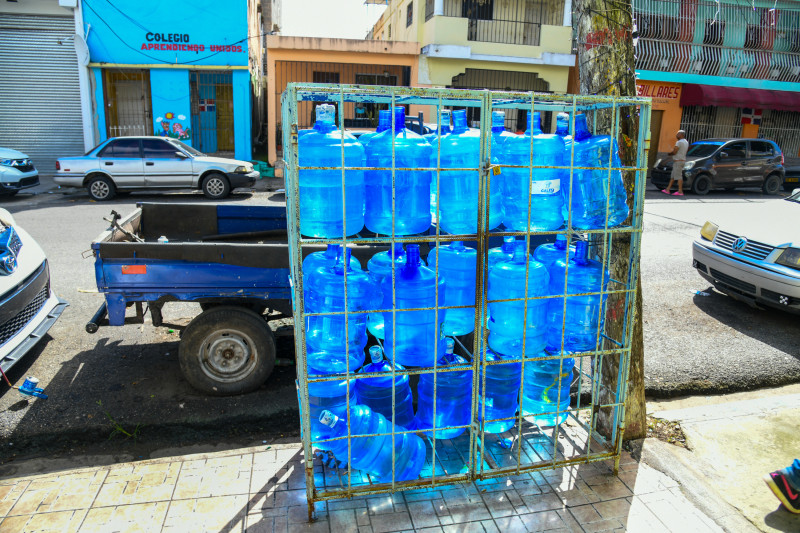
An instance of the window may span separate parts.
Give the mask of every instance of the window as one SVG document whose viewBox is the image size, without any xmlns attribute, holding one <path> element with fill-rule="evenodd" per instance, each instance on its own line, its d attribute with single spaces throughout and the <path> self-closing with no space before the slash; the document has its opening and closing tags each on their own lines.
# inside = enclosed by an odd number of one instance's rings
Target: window
<svg viewBox="0 0 800 533">
<path fill-rule="evenodd" d="M 703 40 L 703 44 L 718 45 L 722 45 L 725 31 L 725 22 L 718 20 L 706 20 L 705 25 L 705 31 Z"/>
<path fill-rule="evenodd" d="M 176 158 L 176 148 L 167 142 L 155 139 L 143 139 L 142 141 L 143 157 L 148 158 Z"/>
<path fill-rule="evenodd" d="M 413 19 L 413 0 L 408 4 L 407 8 L 406 17 L 407 18 L 406 23 L 406 27 L 407 27 L 411 26 Z"/>
<path fill-rule="evenodd" d="M 728 159 L 744 159 L 746 156 L 746 141 L 740 141 L 729 144 L 724 147 L 722 151 L 728 153 Z"/>
<path fill-rule="evenodd" d="M 100 157 L 113 158 L 137 158 L 141 157 L 140 152 L 139 139 L 122 139 L 111 142 L 100 154 Z"/>
<path fill-rule="evenodd" d="M 750 157 L 755 158 L 766 158 L 774 156 L 774 150 L 773 146 L 769 143 L 761 141 L 750 141 Z"/>
<path fill-rule="evenodd" d="M 462 17 L 474 20 L 493 20 L 493 4 L 494 0 L 462 0 Z"/>
<path fill-rule="evenodd" d="M 757 25 L 748 24 L 745 39 L 744 48 L 755 49 L 761 48 L 762 38 L 762 28 Z"/>
<path fill-rule="evenodd" d="M 313 71 L 313 83 L 321 83 L 338 84 L 340 79 L 340 72 L 327 72 Z"/>
</svg>

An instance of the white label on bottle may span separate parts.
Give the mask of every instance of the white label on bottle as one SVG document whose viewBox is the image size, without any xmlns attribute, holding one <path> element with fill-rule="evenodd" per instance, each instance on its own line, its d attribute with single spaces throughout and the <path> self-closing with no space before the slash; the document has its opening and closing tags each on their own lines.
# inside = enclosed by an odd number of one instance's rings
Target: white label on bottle
<svg viewBox="0 0 800 533">
<path fill-rule="evenodd" d="M 556 180 L 548 180 L 532 181 L 531 186 L 531 194 L 535 195 L 538 194 L 542 195 L 549 194 L 554 194 L 560 191 L 560 180 L 554 179 Z"/>
</svg>

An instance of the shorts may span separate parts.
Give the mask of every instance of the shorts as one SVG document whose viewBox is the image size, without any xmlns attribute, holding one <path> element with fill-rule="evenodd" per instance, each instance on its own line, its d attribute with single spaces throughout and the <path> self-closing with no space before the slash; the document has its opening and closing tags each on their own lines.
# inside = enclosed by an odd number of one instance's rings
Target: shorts
<svg viewBox="0 0 800 533">
<path fill-rule="evenodd" d="M 682 174 L 685 162 L 686 161 L 673 161 L 673 165 L 670 177 L 670 179 L 677 181 L 683 181 L 683 174 Z"/>
</svg>

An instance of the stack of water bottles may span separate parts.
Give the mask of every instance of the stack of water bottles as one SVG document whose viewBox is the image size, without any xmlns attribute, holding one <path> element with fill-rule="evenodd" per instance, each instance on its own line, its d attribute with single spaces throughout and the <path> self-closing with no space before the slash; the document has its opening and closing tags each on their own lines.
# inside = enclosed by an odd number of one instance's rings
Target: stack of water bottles
<svg viewBox="0 0 800 533">
<path fill-rule="evenodd" d="M 306 341 L 311 438 L 319 449 L 327 450 L 379 481 L 416 479 L 425 463 L 426 445 L 417 433 L 438 439 L 456 438 L 471 426 L 473 363 L 455 352 L 455 337 L 471 334 L 476 325 L 476 278 L 480 265 L 475 242 L 447 236 L 422 259 L 420 245 L 394 242 L 390 249 L 370 255 L 365 273 L 349 247 L 335 244 L 306 256 L 302 264 Z M 489 180 L 485 231 L 503 226 L 510 231 L 550 231 L 569 226 L 553 243 L 541 245 L 531 255 L 528 239 L 508 237 L 487 255 L 488 313 L 477 322 L 488 328 L 487 346 L 480 352 L 486 380 L 480 379 L 479 419 L 486 433 L 501 433 L 513 428 L 518 412 L 541 427 L 557 425 L 567 417 L 574 353 L 596 350 L 608 275 L 599 262 L 590 259 L 586 240 L 567 246 L 571 229 L 597 229 L 620 224 L 629 216 L 622 182 L 616 145 L 610 137 L 589 135 L 584 114 L 574 116 L 574 128 L 560 115 L 557 135 L 542 133 L 539 112 L 529 114 L 527 131 L 520 136 L 504 131 L 504 111 L 492 114 L 491 163 L 513 165 Z M 480 178 L 477 169 L 480 165 L 480 131 L 468 128 L 464 109 L 452 111 L 453 127 L 444 111 L 438 132 L 425 138 L 406 128 L 404 107 L 381 111 L 378 130 L 358 140 L 336 128 L 334 106 L 323 104 L 316 107 L 316 124 L 298 139 L 300 167 L 334 167 L 330 170 L 302 169 L 299 174 L 300 231 L 303 236 L 344 241 L 365 229 L 378 235 L 404 237 L 428 233 L 435 215 L 442 235 L 477 235 L 479 228 Z M 436 367 L 435 371 L 421 373 L 415 391 L 405 369 Z M 369 331 L 376 340 L 364 365 Z M 593 170 L 564 170 L 564 166 L 597 167 Z M 344 379 L 324 379 L 332 374 L 345 375 Z"/>
</svg>

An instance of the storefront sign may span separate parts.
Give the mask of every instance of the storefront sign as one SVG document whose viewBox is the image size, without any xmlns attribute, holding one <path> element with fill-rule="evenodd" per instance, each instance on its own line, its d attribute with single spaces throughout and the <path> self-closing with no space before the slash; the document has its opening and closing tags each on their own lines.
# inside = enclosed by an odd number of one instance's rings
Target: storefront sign
<svg viewBox="0 0 800 533">
<path fill-rule="evenodd" d="M 681 94 L 678 86 L 669 86 L 654 84 L 641 83 L 637 85 L 637 96 L 650 97 L 654 99 L 673 100 L 677 100 Z"/>
<path fill-rule="evenodd" d="M 203 52 L 207 50 L 211 52 L 244 52 L 241 45 L 190 44 L 190 35 L 185 33 L 162 33 L 146 32 L 145 37 L 146 42 L 141 43 L 141 50 L 178 51 Z"/>
</svg>

